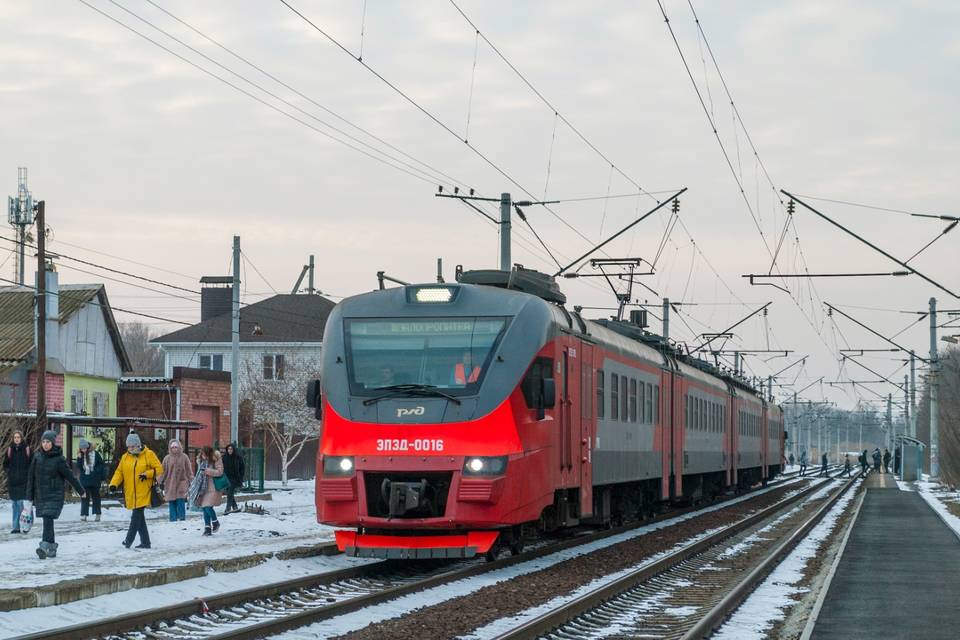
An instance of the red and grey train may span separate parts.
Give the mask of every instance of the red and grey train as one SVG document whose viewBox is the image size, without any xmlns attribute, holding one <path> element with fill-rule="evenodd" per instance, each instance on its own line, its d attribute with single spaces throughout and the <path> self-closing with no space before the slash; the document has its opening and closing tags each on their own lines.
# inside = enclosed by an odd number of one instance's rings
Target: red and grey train
<svg viewBox="0 0 960 640">
<path fill-rule="evenodd" d="M 527 529 L 552 530 L 584 523 L 614 522 L 640 514 L 668 501 L 689 501 L 768 480 L 780 472 L 784 447 L 782 410 L 741 381 L 664 347 L 661 340 L 629 322 L 586 319 L 564 307 L 565 300 L 552 280 L 529 271 L 466 273 L 457 283 L 413 285 L 377 291 L 345 299 L 332 312 L 325 327 L 322 378 L 308 390 L 308 402 L 323 420 L 316 479 L 317 519 L 322 523 L 348 529 L 336 531 L 337 546 L 349 555 L 398 558 L 468 557 L 508 545 L 517 552 Z"/>
</svg>

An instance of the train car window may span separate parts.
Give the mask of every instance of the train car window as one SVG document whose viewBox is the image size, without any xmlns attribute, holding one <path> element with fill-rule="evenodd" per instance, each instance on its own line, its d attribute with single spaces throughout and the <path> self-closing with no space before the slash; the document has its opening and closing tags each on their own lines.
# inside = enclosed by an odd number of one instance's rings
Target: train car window
<svg viewBox="0 0 960 640">
<path fill-rule="evenodd" d="M 629 416 L 630 422 L 637 422 L 637 380 L 632 378 L 629 380 L 629 388 L 630 392 L 629 401 Z"/>
<path fill-rule="evenodd" d="M 695 430 L 702 431 L 702 401 L 699 397 L 694 399 L 695 406 L 694 410 L 695 420 Z"/>
<path fill-rule="evenodd" d="M 685 400 L 684 414 L 685 418 L 685 429 L 689 430 L 691 426 L 691 416 L 690 397 L 686 395 Z"/>
<path fill-rule="evenodd" d="M 625 422 L 628 421 L 628 378 L 624 376 L 621 376 L 621 420 Z"/>
<path fill-rule="evenodd" d="M 653 394 L 652 389 L 653 385 L 647 383 L 645 384 L 646 390 L 644 408 L 645 422 L 649 424 L 653 424 Z"/>
<path fill-rule="evenodd" d="M 597 416 L 598 420 L 604 418 L 605 414 L 605 372 L 600 368 L 596 373 L 596 396 Z"/>
<path fill-rule="evenodd" d="M 553 378 L 553 358 L 538 357 L 533 362 L 527 372 L 521 384 L 521 390 L 527 407 L 533 409 L 537 407 L 538 396 L 541 388 L 541 381 L 545 378 Z"/>
<path fill-rule="evenodd" d="M 655 417 L 655 423 L 658 424 L 660 423 L 660 413 L 659 390 L 660 389 L 659 385 L 654 385 L 654 395 Z"/>
<path fill-rule="evenodd" d="M 383 388 L 400 384 L 431 385 L 450 395 L 465 396 L 477 393 L 490 366 L 490 362 L 508 324 L 508 317 L 412 317 L 408 318 L 357 318 L 344 320 L 344 331 L 348 377 L 351 394 L 368 396 L 381 395 Z"/>
<path fill-rule="evenodd" d="M 612 420 L 619 420 L 619 375 L 611 372 L 611 391 L 610 416 Z"/>
</svg>

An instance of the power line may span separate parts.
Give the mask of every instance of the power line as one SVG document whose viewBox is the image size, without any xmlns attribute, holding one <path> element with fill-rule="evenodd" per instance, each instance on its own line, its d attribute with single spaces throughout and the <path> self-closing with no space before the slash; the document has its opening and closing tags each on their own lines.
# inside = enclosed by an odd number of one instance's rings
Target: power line
<svg viewBox="0 0 960 640">
<path fill-rule="evenodd" d="M 244 251 L 241 251 L 240 255 L 247 264 L 249 264 L 261 279 L 275 294 L 279 295 L 279 293 L 276 289 L 263 275 L 253 262 L 249 259 Z"/>
<path fill-rule="evenodd" d="M 95 302 L 89 301 L 86 304 L 121 312 L 157 320 L 169 323 L 191 326 L 191 323 L 139 312 L 121 308 L 110 305 L 105 305 Z M 30 285 L 21 285 L 15 281 L 0 277 L 0 281 L 6 282 L 14 285 L 36 291 L 37 287 Z M 53 292 L 48 290 L 45 294 L 59 296 L 64 294 L 61 292 Z"/>
</svg>

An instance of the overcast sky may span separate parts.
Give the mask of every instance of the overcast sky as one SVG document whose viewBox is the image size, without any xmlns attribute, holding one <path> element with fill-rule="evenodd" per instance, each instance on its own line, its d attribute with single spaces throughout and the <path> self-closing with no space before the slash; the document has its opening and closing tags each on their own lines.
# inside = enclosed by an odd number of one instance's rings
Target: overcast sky
<svg viewBox="0 0 960 640">
<path fill-rule="evenodd" d="M 13 195 L 18 166 L 28 166 L 34 197 L 46 200 L 52 250 L 192 289 L 201 275 L 228 274 L 232 234 L 240 234 L 245 257 L 244 301 L 290 290 L 309 254 L 317 255 L 317 286 L 334 297 L 373 289 L 378 269 L 405 280 L 429 281 L 441 256 L 448 279 L 457 263 L 471 269 L 498 265 L 496 227 L 456 201 L 434 198 L 437 185 L 472 187 L 481 195 L 557 199 L 649 192 L 665 193 L 528 208 L 529 221 L 560 259 L 575 257 L 643 212 L 682 186 L 680 217 L 661 252 L 640 299 L 690 301 L 671 325 L 673 338 L 692 341 L 696 333 L 723 329 L 769 300 L 770 313 L 739 326 L 729 348 L 794 350 L 788 358 L 746 360 L 751 373 L 764 376 L 807 354 L 810 359 L 781 380 L 799 389 L 814 380 L 875 380 L 878 376 L 849 363 L 840 371 L 837 349 L 886 346 L 843 317 L 827 318 L 822 302 L 828 301 L 890 336 L 908 326 L 935 295 L 943 308 L 960 309 L 960 302 L 917 277 L 848 279 L 786 280 L 790 295 L 771 286 L 749 286 L 741 274 L 767 273 L 787 217 L 760 163 L 778 190 L 915 212 L 957 215 L 960 4 L 954 1 L 696 2 L 706 41 L 700 39 L 687 1 L 667 0 L 664 7 L 734 171 L 730 170 L 656 2 L 457 2 L 468 17 L 559 113 L 543 103 L 446 0 L 412 2 L 289 0 L 312 22 L 367 64 L 457 135 L 451 134 L 286 7 L 274 0 L 85 0 L 33 0 L 0 3 L 0 183 Z M 781 273 L 890 272 L 901 268 L 799 207 L 777 255 Z M 807 201 L 904 261 L 946 227 L 943 221 L 813 200 Z M 64 259 L 59 265 L 64 282 L 104 281 L 114 305 L 191 323 L 199 319 L 197 296 L 171 297 L 80 272 Z M 957 232 L 945 236 L 909 264 L 952 290 L 960 291 Z M 607 247 L 607 256 L 656 258 L 670 217 L 667 208 Z M 525 227 L 515 220 L 514 262 L 546 270 L 557 268 Z M 613 294 L 594 278 L 561 282 L 572 305 L 610 306 Z M 815 384 L 803 396 L 850 406 L 875 394 Z M 862 361 L 878 372 L 902 380 L 901 354 L 868 354 Z M 926 355 L 929 326 L 921 320 L 896 340 Z M 735 117 L 707 48 L 709 42 L 760 160 Z M 13 277 L 10 243 L 0 240 L 0 277 Z M 157 26 L 238 75 L 232 74 L 150 26 Z M 271 79 L 201 35 L 206 35 L 275 77 Z M 235 86 L 200 71 L 156 45 L 160 44 Z M 153 39 L 153 44 L 97 12 L 95 8 Z M 883 396 L 893 387 L 868 385 Z M 156 323 L 159 333 L 178 326 Z"/>
</svg>

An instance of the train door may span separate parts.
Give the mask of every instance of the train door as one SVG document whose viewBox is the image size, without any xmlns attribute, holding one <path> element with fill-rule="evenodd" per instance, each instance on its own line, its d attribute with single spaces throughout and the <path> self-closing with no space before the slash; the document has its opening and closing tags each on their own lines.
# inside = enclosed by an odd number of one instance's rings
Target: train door
<svg viewBox="0 0 960 640">
<path fill-rule="evenodd" d="M 734 394 L 730 400 L 730 407 L 728 415 L 728 422 L 730 429 L 730 441 L 732 464 L 732 485 L 737 485 L 739 477 L 739 470 L 741 463 L 741 457 L 739 439 L 739 431 L 740 427 L 739 420 L 739 415 L 740 399 Z"/>
<path fill-rule="evenodd" d="M 769 439 L 768 435 L 769 423 L 769 406 L 764 400 L 761 413 L 761 431 L 760 435 L 761 439 L 761 477 L 767 479 L 768 467 L 771 463 L 769 457 Z"/>
<path fill-rule="evenodd" d="M 580 368 L 580 381 L 579 398 L 580 408 L 579 415 L 580 427 L 578 444 L 574 447 L 579 453 L 579 462 L 580 472 L 579 477 L 581 513 L 585 515 L 593 513 L 592 500 L 593 495 L 592 484 L 592 444 L 595 431 L 595 405 L 596 394 L 594 386 L 595 373 L 593 364 L 594 350 L 594 345 L 582 342 L 579 346 L 578 360 Z"/>
<path fill-rule="evenodd" d="M 655 431 L 657 438 L 657 445 L 656 450 L 660 453 L 661 467 L 661 499 L 668 499 L 670 495 L 671 462 L 672 450 L 671 442 L 675 411 L 673 403 L 674 395 L 672 385 L 676 375 L 671 371 L 662 369 L 660 379 L 660 391 L 658 400 L 660 404 L 659 415 L 660 419 Z"/>
<path fill-rule="evenodd" d="M 675 374 L 673 382 L 673 415 L 671 451 L 671 471 L 673 480 L 672 491 L 672 497 L 682 497 L 683 467 L 683 454 L 685 443 L 685 425 L 687 420 L 685 406 L 685 401 L 688 384 L 681 375 Z"/>
<path fill-rule="evenodd" d="M 560 453 L 560 468 L 563 487 L 579 486 L 579 458 L 575 457 L 574 444 L 574 434 L 580 435 L 581 427 L 580 411 L 574 409 L 578 406 L 580 361 L 577 346 L 564 346 L 561 365 L 562 380 L 561 387 L 561 414 Z"/>
</svg>

